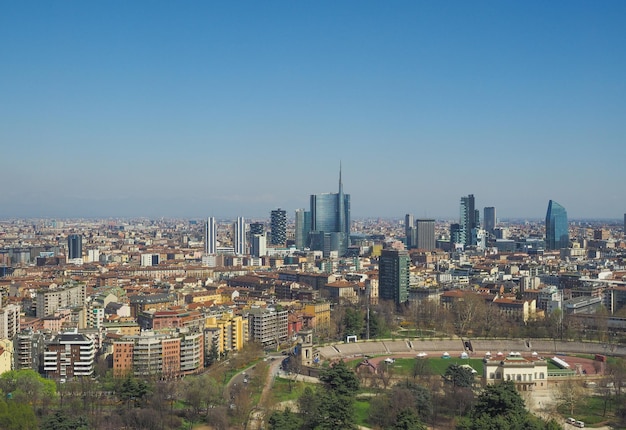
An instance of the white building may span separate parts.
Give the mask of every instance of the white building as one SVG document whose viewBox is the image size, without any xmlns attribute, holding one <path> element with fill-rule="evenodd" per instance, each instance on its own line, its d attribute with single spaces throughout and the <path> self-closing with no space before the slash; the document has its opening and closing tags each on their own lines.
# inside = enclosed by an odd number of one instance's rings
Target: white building
<svg viewBox="0 0 626 430">
<path fill-rule="evenodd" d="M 548 365 L 546 360 L 537 356 L 535 352 L 529 357 L 522 357 L 520 353 L 516 352 L 511 352 L 507 357 L 499 354 L 493 357 L 485 357 L 484 362 L 483 378 L 486 384 L 495 384 L 504 381 L 513 381 L 519 391 L 545 390 L 547 387 Z"/>
</svg>

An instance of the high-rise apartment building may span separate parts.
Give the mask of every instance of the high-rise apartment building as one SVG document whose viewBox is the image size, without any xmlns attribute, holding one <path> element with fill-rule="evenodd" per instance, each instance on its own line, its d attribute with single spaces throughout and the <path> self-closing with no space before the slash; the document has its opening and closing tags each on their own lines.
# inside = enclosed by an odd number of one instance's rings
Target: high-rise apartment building
<svg viewBox="0 0 626 430">
<path fill-rule="evenodd" d="M 271 245 L 285 245 L 287 238 L 286 226 L 287 224 L 286 211 L 279 208 L 271 211 L 271 237 L 270 241 Z"/>
<path fill-rule="evenodd" d="M 253 222 L 249 224 L 250 236 L 258 235 L 262 235 L 265 233 L 264 224 L 261 222 Z"/>
<path fill-rule="evenodd" d="M 496 224 L 496 207 L 484 207 L 484 229 L 491 235 L 493 235 L 495 230 Z"/>
<path fill-rule="evenodd" d="M 77 234 L 73 234 L 68 236 L 68 259 L 73 259 L 82 258 L 82 236 Z"/>
<path fill-rule="evenodd" d="M 205 226 L 205 230 L 204 245 L 205 247 L 204 252 L 208 255 L 212 255 L 216 253 L 217 243 L 216 222 L 215 217 L 208 217 Z"/>
<path fill-rule="evenodd" d="M 392 300 L 397 304 L 405 303 L 408 299 L 410 259 L 407 250 L 399 250 L 391 249 L 382 251 L 379 261 L 379 298 L 387 300 Z"/>
<path fill-rule="evenodd" d="M 415 245 L 417 249 L 431 250 L 435 249 L 435 219 L 417 219 L 415 222 Z"/>
<path fill-rule="evenodd" d="M 550 199 L 547 211 L 545 224 L 546 232 L 546 250 L 556 250 L 569 247 L 569 230 L 567 213 L 564 207 Z"/>
<path fill-rule="evenodd" d="M 460 209 L 460 225 L 461 229 L 460 233 L 462 242 L 465 246 L 469 246 L 476 245 L 475 231 L 479 226 L 479 216 L 478 212 L 475 208 L 475 202 L 474 195 L 470 194 L 461 198 Z"/>
<path fill-rule="evenodd" d="M 234 253 L 237 255 L 244 255 L 247 253 L 246 234 L 246 228 L 245 221 L 243 217 L 238 217 L 233 225 L 233 243 Z"/>
<path fill-rule="evenodd" d="M 331 252 L 336 252 L 340 257 L 345 255 L 350 244 L 350 194 L 344 194 L 340 168 L 339 181 L 339 192 L 311 195 L 310 201 L 311 211 L 311 229 L 310 236 L 312 250 L 322 250 L 325 257 L 329 256 Z"/>
<path fill-rule="evenodd" d="M 295 213 L 295 244 L 297 249 L 302 250 L 309 246 L 309 234 L 311 230 L 311 212 L 303 209 L 297 209 Z"/>
<path fill-rule="evenodd" d="M 272 345 L 277 345 L 286 340 L 288 336 L 288 311 L 284 310 L 278 310 L 266 308 L 253 308 L 249 310 L 248 319 L 250 340 L 259 342 L 265 346 Z"/>
</svg>

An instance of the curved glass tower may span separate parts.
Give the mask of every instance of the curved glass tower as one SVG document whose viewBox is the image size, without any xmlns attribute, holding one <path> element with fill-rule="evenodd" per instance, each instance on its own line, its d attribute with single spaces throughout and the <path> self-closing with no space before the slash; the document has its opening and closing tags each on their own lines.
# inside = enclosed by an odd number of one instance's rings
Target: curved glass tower
<svg viewBox="0 0 626 430">
<path fill-rule="evenodd" d="M 569 247 L 569 236 L 567 212 L 563 206 L 550 199 L 546 216 L 546 250 L 556 250 Z"/>
</svg>

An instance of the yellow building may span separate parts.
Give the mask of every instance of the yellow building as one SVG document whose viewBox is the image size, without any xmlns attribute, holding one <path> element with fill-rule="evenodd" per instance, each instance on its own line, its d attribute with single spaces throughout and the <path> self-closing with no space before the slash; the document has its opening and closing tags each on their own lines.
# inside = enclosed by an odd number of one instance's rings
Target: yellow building
<svg viewBox="0 0 626 430">
<path fill-rule="evenodd" d="M 212 344 L 216 345 L 219 352 L 223 353 L 227 351 L 238 351 L 243 348 L 245 336 L 244 324 L 243 317 L 229 313 L 225 313 L 217 316 L 210 316 L 206 318 L 205 327 L 205 332 L 208 338 L 205 344 L 209 350 Z"/>
<path fill-rule="evenodd" d="M 12 370 L 13 354 L 13 342 L 8 339 L 0 339 L 0 374 L 4 373 L 8 371 Z"/>
<path fill-rule="evenodd" d="M 330 302 L 318 302 L 316 303 L 311 303 L 305 305 L 303 310 L 304 314 L 310 321 L 308 328 L 310 328 L 317 332 L 319 331 L 330 330 L 330 321 L 331 316 L 330 309 Z"/>
</svg>

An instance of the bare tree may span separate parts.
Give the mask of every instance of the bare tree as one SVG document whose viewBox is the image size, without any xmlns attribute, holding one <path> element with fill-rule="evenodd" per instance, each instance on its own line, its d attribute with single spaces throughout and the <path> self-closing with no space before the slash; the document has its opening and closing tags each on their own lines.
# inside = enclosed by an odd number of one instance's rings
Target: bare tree
<svg viewBox="0 0 626 430">
<path fill-rule="evenodd" d="M 566 407 L 569 411 L 570 415 L 574 415 L 574 411 L 581 403 L 585 397 L 585 394 L 582 382 L 574 377 L 571 377 L 557 383 L 559 384 L 555 386 L 554 395 L 556 401 L 558 405 Z"/>
</svg>

